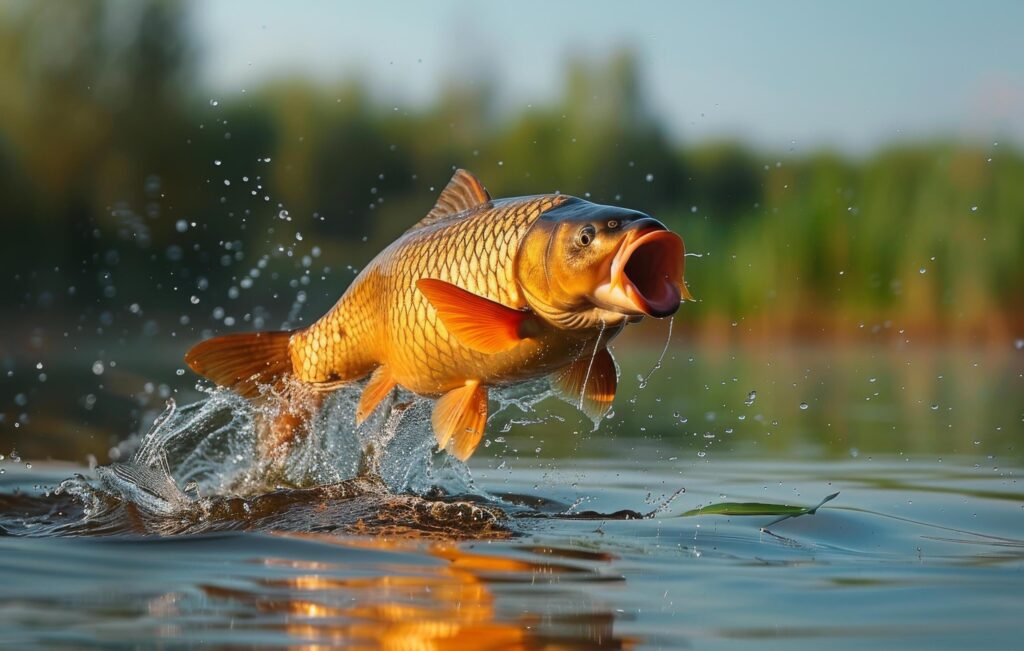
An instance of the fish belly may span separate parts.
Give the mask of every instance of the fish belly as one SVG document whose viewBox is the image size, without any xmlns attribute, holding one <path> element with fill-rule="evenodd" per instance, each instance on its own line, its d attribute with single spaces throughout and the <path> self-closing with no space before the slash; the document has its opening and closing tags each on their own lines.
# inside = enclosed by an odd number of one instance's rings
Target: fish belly
<svg viewBox="0 0 1024 651">
<path fill-rule="evenodd" d="M 483 354 L 464 347 L 441 334 L 419 342 L 400 337 L 395 343 L 396 347 L 409 346 L 417 352 L 411 354 L 395 355 L 389 363 L 396 381 L 402 386 L 420 395 L 437 396 L 464 385 L 467 381 L 475 380 L 486 386 L 498 386 L 512 384 L 552 373 L 566 366 L 586 352 L 583 342 L 562 340 L 555 337 L 525 340 L 512 350 L 494 354 Z"/>
</svg>

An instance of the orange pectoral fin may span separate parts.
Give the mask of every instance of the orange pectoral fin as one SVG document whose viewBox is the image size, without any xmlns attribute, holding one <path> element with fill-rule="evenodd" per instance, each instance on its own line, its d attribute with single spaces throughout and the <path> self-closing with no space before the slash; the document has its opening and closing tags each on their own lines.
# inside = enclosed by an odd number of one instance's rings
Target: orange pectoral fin
<svg viewBox="0 0 1024 651">
<path fill-rule="evenodd" d="M 462 461 L 467 460 L 473 453 L 481 440 L 485 430 L 488 410 L 486 387 L 481 386 L 478 381 L 468 381 L 465 386 L 453 389 L 437 400 L 432 416 L 432 425 L 440 448 L 445 449 Z"/>
<path fill-rule="evenodd" d="M 538 322 L 531 312 L 511 308 L 474 294 L 442 280 L 425 278 L 417 281 L 417 287 L 427 298 L 436 311 L 441 321 L 460 343 L 476 351 L 491 354 L 508 350 L 524 339 L 536 333 Z"/>
<path fill-rule="evenodd" d="M 355 421 L 357 426 L 361 425 L 366 419 L 387 396 L 397 384 L 386 366 L 380 366 L 372 374 L 362 393 L 356 412 Z"/>
<path fill-rule="evenodd" d="M 592 356 L 581 357 L 560 373 L 552 378 L 552 385 L 567 401 L 576 406 L 595 422 L 604 416 L 610 408 L 614 399 L 617 387 L 617 372 L 614 360 L 607 349 L 602 349 Z"/>
</svg>

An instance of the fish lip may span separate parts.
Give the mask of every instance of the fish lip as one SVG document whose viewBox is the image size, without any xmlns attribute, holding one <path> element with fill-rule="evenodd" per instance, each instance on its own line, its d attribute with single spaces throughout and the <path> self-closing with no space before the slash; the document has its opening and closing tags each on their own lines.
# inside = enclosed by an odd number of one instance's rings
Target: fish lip
<svg viewBox="0 0 1024 651">
<path fill-rule="evenodd" d="M 641 221 L 625 235 L 611 262 L 608 283 L 599 287 L 596 296 L 599 303 L 604 303 L 617 311 L 631 315 L 646 315 L 660 318 L 670 316 L 678 310 L 683 297 L 688 295 L 683 284 L 684 260 L 685 247 L 680 236 L 670 231 L 658 222 L 652 219 Z M 639 252 L 643 252 L 644 256 L 635 256 Z"/>
</svg>

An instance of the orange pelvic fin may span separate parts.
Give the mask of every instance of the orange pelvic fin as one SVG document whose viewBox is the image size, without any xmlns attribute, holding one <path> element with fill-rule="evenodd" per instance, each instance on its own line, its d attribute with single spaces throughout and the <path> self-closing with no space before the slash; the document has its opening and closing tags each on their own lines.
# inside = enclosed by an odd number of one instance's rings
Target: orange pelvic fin
<svg viewBox="0 0 1024 651">
<path fill-rule="evenodd" d="M 417 286 L 435 309 L 441 321 L 460 343 L 476 351 L 491 354 L 511 349 L 523 339 L 537 334 L 539 327 L 536 317 L 529 311 L 513 309 L 491 300 L 479 296 L 442 280 L 425 278 L 417 281 Z"/>
<path fill-rule="evenodd" d="M 356 412 L 355 421 L 357 426 L 362 424 L 372 413 L 376 408 L 390 393 L 397 384 L 388 368 L 382 365 L 374 371 L 363 391 Z"/>
<path fill-rule="evenodd" d="M 582 357 L 551 379 L 552 385 L 569 402 L 575 405 L 589 417 L 595 421 L 603 417 L 611 407 L 617 388 L 617 369 L 611 354 L 605 347 L 592 356 Z"/>
<path fill-rule="evenodd" d="M 289 343 L 292 333 L 287 331 L 278 331 L 227 335 L 206 340 L 192 347 L 185 356 L 185 360 L 192 370 L 221 386 L 229 387 L 246 397 L 256 397 L 260 385 L 275 385 L 280 387 L 286 375 L 293 371 L 289 351 Z"/>
<path fill-rule="evenodd" d="M 488 410 L 487 399 L 487 389 L 474 380 L 466 382 L 465 386 L 450 390 L 436 402 L 432 416 L 433 429 L 440 448 L 445 449 L 463 462 L 473 454 L 484 434 Z"/>
</svg>

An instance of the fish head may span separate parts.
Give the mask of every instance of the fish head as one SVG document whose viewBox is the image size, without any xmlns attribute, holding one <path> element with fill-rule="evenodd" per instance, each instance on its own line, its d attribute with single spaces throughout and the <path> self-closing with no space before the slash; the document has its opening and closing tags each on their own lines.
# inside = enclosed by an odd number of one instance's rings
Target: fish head
<svg viewBox="0 0 1024 651">
<path fill-rule="evenodd" d="M 667 229 L 661 222 L 641 212 L 618 207 L 600 205 L 573 198 L 543 213 L 524 238 L 520 255 L 528 263 L 519 265 L 519 281 L 526 291 L 528 301 L 543 303 L 545 308 L 579 313 L 590 312 L 605 322 L 645 316 L 668 317 L 678 311 L 681 300 L 691 298 L 683 281 L 685 248 L 681 237 Z"/>
</svg>

